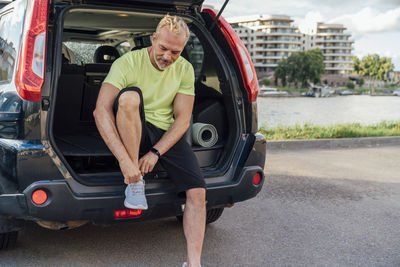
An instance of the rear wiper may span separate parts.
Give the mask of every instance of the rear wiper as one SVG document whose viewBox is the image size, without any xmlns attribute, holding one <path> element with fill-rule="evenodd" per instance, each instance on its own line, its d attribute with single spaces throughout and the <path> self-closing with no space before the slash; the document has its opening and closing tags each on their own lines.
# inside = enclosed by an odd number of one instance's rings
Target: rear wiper
<svg viewBox="0 0 400 267">
<path fill-rule="evenodd" d="M 230 0 L 226 0 L 223 5 L 221 9 L 216 17 L 213 22 L 211 26 L 210 27 L 209 31 L 211 32 L 215 26 L 216 24 L 216 23 L 224 10 L 226 6 L 229 1 Z"/>
</svg>

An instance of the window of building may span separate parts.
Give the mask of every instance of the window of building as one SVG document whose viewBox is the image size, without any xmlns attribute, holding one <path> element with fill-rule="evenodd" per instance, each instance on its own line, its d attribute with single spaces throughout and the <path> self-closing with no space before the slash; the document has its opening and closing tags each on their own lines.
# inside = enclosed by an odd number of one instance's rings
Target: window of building
<svg viewBox="0 0 400 267">
<path fill-rule="evenodd" d="M 9 13 L 2 14 L 0 18 L 0 66 L 1 70 L 0 75 L 0 81 L 6 81 L 8 82 L 12 80 L 13 70 L 15 65 L 16 57 L 16 48 L 19 47 L 20 42 L 24 16 L 23 12 L 23 8 L 21 8 L 21 12 L 17 11 L 12 15 Z M 23 14 L 16 14 L 18 12 Z"/>
</svg>

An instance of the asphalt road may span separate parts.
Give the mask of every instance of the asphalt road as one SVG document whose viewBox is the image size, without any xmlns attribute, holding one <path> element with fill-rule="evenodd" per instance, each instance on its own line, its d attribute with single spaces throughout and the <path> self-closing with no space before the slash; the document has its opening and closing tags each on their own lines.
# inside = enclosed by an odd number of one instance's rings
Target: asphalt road
<svg viewBox="0 0 400 267">
<path fill-rule="evenodd" d="M 291 152 L 272 152 L 268 154 L 266 173 L 267 179 L 261 192 L 256 198 L 242 203 L 238 203 L 232 208 L 226 209 L 220 220 L 207 227 L 202 266 L 400 266 L 400 146 L 393 147 L 328 150 L 314 150 Z M 64 231 L 53 231 L 44 229 L 30 222 L 19 238 L 17 247 L 11 250 L 0 252 L 0 266 L 180 266 L 185 257 L 184 237 L 181 227 L 174 218 L 144 223 L 128 224 L 105 227 L 89 225 L 77 229 Z"/>
</svg>

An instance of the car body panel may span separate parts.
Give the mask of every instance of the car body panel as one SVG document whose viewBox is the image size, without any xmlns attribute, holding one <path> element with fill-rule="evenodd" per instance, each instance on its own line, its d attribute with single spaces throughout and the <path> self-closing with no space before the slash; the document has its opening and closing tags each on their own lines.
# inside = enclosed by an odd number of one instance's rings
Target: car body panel
<svg viewBox="0 0 400 267">
<path fill-rule="evenodd" d="M 55 56 L 61 53 L 60 37 L 63 25 L 58 19 L 67 10 L 81 5 L 131 7 L 143 3 L 140 7 L 157 6 L 164 11 L 174 7 L 176 13 L 191 13 L 187 16 L 197 16 L 195 23 L 201 24 L 201 29 L 220 55 L 224 74 L 229 79 L 221 82 L 221 86 L 232 88 L 231 94 L 237 125 L 232 153 L 220 172 L 204 171 L 207 188 L 207 208 L 230 206 L 236 202 L 249 199 L 257 195 L 263 186 L 264 178 L 263 168 L 265 163 L 266 147 L 265 137 L 257 133 L 257 102 L 247 102 L 247 96 L 240 79 L 236 79 L 238 69 L 232 61 L 232 55 L 226 49 L 217 30 L 211 33 L 206 30 L 211 21 L 206 25 L 195 9 L 204 1 L 167 1 L 161 0 L 147 1 L 59 0 L 55 0 L 50 7 L 48 42 L 46 60 L 45 82 L 42 91 L 42 102 L 37 102 L 22 100 L 16 90 L 14 83 L 0 84 L 0 113 L 0 216 L 29 220 L 42 220 L 58 222 L 86 220 L 101 224 L 108 224 L 120 221 L 141 221 L 165 217 L 182 215 L 182 206 L 186 199 L 176 194 L 174 184 L 168 179 L 153 179 L 146 182 L 146 192 L 150 209 L 137 218 L 131 219 L 114 219 L 113 211 L 123 209 L 124 187 L 123 181 L 119 184 L 99 185 L 95 186 L 86 184 L 74 178 L 75 174 L 65 162 L 53 142 L 50 129 L 52 129 L 53 94 L 57 85 L 57 78 L 60 74 L 60 58 Z M 48 194 L 48 201 L 42 205 L 35 205 L 31 199 L 32 193 L 38 189 L 45 190 Z M 261 175 L 261 184 L 253 185 L 253 176 L 257 173 Z M 3 223 L 0 233 L 14 228 Z M 13 106 L 14 110 L 9 109 Z"/>
</svg>

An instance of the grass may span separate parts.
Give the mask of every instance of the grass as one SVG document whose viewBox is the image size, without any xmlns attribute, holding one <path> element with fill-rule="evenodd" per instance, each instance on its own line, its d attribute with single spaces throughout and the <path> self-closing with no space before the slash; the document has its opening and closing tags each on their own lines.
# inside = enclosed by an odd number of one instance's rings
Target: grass
<svg viewBox="0 0 400 267">
<path fill-rule="evenodd" d="M 305 139 L 315 139 L 338 138 L 349 138 L 368 137 L 391 136 L 400 136 L 400 121 L 393 122 L 383 121 L 384 122 L 365 126 L 358 123 L 345 124 L 341 124 L 329 126 L 320 126 L 307 124 L 292 126 L 280 126 L 273 128 L 268 128 L 264 126 L 260 127 L 259 131 L 266 136 L 267 140 L 282 140 Z"/>
</svg>

